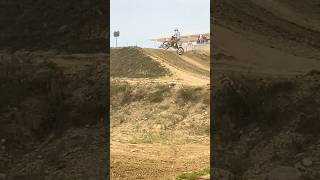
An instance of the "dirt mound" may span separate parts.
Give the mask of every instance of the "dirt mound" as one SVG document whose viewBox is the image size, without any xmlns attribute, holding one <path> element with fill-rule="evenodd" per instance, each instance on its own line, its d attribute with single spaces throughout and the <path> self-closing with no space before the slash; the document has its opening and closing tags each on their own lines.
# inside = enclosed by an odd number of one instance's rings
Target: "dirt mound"
<svg viewBox="0 0 320 180">
<path fill-rule="evenodd" d="M 141 83 L 137 85 L 133 85 L 123 81 L 115 80 L 111 82 L 111 163 L 112 179 L 135 179 L 139 178 L 150 179 L 159 179 L 174 178 L 186 171 L 192 171 L 202 169 L 209 166 L 209 88 L 205 86 L 201 87 L 197 87 L 180 84 L 157 82 L 150 84 Z"/>
<path fill-rule="evenodd" d="M 252 78 L 252 76 L 244 76 L 224 78 L 223 83 L 217 88 L 214 114 L 216 121 L 217 136 L 216 159 L 216 166 L 223 169 L 230 170 L 234 175 L 248 179 L 256 179 L 276 167 L 280 165 L 297 168 L 305 176 L 315 180 L 320 175 L 318 172 L 319 166 L 315 164 L 311 167 L 298 167 L 299 163 L 305 158 L 311 157 L 311 162 L 316 163 L 320 162 L 320 150 L 318 146 L 319 128 L 319 124 L 316 120 L 319 115 L 318 111 L 320 95 L 318 90 L 320 85 L 319 80 L 320 76 L 314 70 L 312 72 L 302 76 L 287 79 L 261 78 Z M 259 167 L 253 166 L 259 162 Z"/>
<path fill-rule="evenodd" d="M 107 97 L 104 90 L 107 89 L 106 82 L 106 71 L 105 56 L 99 55 L 102 58 L 97 58 L 89 64 L 70 61 L 70 54 L 66 60 L 63 55 L 58 56 L 51 53 L 41 53 L 21 51 L 14 54 L 2 52 L 0 59 L 0 80 L 1 84 L 0 91 L 8 96 L 0 97 L 0 126 L 1 147 L 0 154 L 0 173 L 4 173 L 9 177 L 32 179 L 42 179 L 47 178 L 60 179 L 58 178 L 66 179 L 79 177 L 84 170 L 94 171 L 92 175 L 100 179 L 105 176 L 104 172 L 96 170 L 102 167 L 93 166 L 87 169 L 83 164 L 90 163 L 93 159 L 91 154 L 87 150 L 87 142 L 75 140 L 82 136 L 87 136 L 87 128 L 89 132 L 90 127 L 97 125 L 102 127 L 102 119 L 106 114 L 105 110 Z M 93 145 L 91 147 L 103 160 L 103 137 L 95 138 L 95 136 L 102 136 L 104 129 L 95 128 L 100 130 L 96 134 L 88 135 L 89 142 L 101 143 L 101 148 Z M 75 161 L 79 162 L 77 159 L 81 153 L 83 157 L 89 156 L 76 166 L 68 164 Z M 75 137 L 70 134 L 70 131 L 79 132 L 79 137 Z M 74 173 L 69 173 L 65 171 L 67 169 L 72 170 L 78 170 Z M 69 162 L 64 159 L 67 155 L 71 158 Z"/>
<path fill-rule="evenodd" d="M 208 110 L 209 100 L 209 88 L 205 86 L 203 87 L 196 87 L 180 85 L 159 83 L 149 84 L 145 84 L 144 87 L 132 85 L 126 82 L 116 80 L 112 81 L 111 92 L 112 118 L 111 127 L 121 126 L 126 123 L 134 125 L 140 124 L 150 130 L 157 124 L 161 126 L 161 129 L 172 130 L 187 130 L 191 132 L 197 129 L 203 129 L 203 132 L 198 132 L 195 134 L 204 135 L 208 135 L 209 131 L 205 123 L 209 123 L 206 118 L 209 116 Z M 196 117 L 192 117 L 193 113 L 198 114 L 202 118 L 191 120 Z M 125 111 L 132 114 L 128 117 L 121 113 Z M 150 110 L 147 111 L 143 108 L 139 107 L 149 107 Z M 142 117 L 135 119 L 138 116 L 145 116 L 147 121 Z M 143 127 L 138 130 L 143 132 Z"/>
<path fill-rule="evenodd" d="M 65 51 L 70 51 L 87 52 L 98 51 L 102 52 L 107 50 L 107 39 L 108 27 L 107 16 L 108 10 L 107 1 L 91 0 L 70 0 L 66 1 L 60 0 L 36 1 L 37 0 L 16 1 L 4 0 L 0 2 L 0 22 L 2 25 L 0 28 L 1 33 L 0 38 L 0 47 L 18 49 L 22 48 L 33 49 L 57 49 Z"/>
<path fill-rule="evenodd" d="M 134 48 L 128 47 L 130 48 L 111 49 L 110 60 L 110 69 L 111 77 L 117 77 L 140 78 L 155 78 L 167 75 L 169 74 L 169 71 L 158 62 L 154 60 L 147 56 L 143 53 L 141 48 Z"/>
</svg>

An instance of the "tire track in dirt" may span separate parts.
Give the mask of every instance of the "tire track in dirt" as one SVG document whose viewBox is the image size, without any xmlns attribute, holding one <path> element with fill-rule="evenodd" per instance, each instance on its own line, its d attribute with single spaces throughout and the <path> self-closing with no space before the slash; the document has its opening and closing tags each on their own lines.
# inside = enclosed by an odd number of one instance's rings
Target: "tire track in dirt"
<svg viewBox="0 0 320 180">
<path fill-rule="evenodd" d="M 185 140 L 181 140 L 174 135 L 166 144 L 153 142 L 149 143 L 132 142 L 132 137 L 137 135 L 133 129 L 136 122 L 131 121 L 126 124 L 111 128 L 111 179 L 119 180 L 136 179 L 145 179 L 164 180 L 173 179 L 185 172 L 200 170 L 209 166 L 210 156 L 210 147 L 207 140 L 200 140 L 196 143 L 190 143 Z M 209 77 L 210 73 L 209 67 L 206 67 L 190 57 L 183 58 L 169 51 L 163 51 L 155 49 L 139 49 L 143 53 L 167 68 L 170 72 L 166 76 L 155 78 L 130 78 L 132 77 L 118 78 L 112 77 L 112 81 L 123 81 L 140 88 L 145 88 L 150 85 L 154 86 L 155 84 L 168 85 L 174 84 L 179 89 L 185 86 L 203 86 L 208 85 L 210 81 Z M 149 108 L 155 108 L 151 106 L 145 109 L 138 108 L 134 110 L 134 115 L 130 112 L 130 116 L 137 116 L 133 119 L 140 119 L 146 115 Z M 185 136 L 190 136 L 181 132 L 178 135 Z M 169 57 L 173 59 L 166 59 Z M 162 132 L 166 133 L 163 129 Z M 176 64 L 174 61 L 178 61 Z M 129 108 L 135 108 L 133 106 Z"/>
<path fill-rule="evenodd" d="M 200 68 L 206 71 L 210 72 L 210 66 L 206 66 L 201 64 L 189 57 L 185 56 L 181 55 L 183 56 L 180 56 L 180 58 L 187 62 L 196 66 L 199 68 Z"/>
<path fill-rule="evenodd" d="M 300 26 L 308 28 L 314 31 L 320 31 L 320 25 L 319 20 L 298 12 L 291 8 L 287 5 L 282 3 L 275 0 L 267 0 L 269 1 L 261 0 L 251 0 L 251 2 L 269 11 L 277 16 L 282 18 L 288 21 L 296 24 Z"/>
<path fill-rule="evenodd" d="M 168 52 L 156 49 L 143 49 L 144 53 L 150 57 L 151 58 L 159 62 L 171 71 L 173 78 L 183 82 L 184 84 L 196 86 L 201 86 L 209 84 L 210 80 L 210 72 L 207 67 L 204 66 L 192 59 L 187 57 L 181 58 L 177 55 L 174 55 L 170 52 Z"/>
<path fill-rule="evenodd" d="M 215 38 L 216 45 L 218 44 L 216 51 L 217 54 L 222 53 L 235 58 L 233 60 L 229 60 L 226 58 L 219 59 L 214 61 L 216 69 L 222 70 L 223 69 L 232 67 L 233 71 L 252 72 L 258 72 L 259 74 L 282 75 L 297 75 L 306 73 L 313 69 L 319 69 L 320 65 L 318 60 L 302 56 L 296 56 L 287 52 L 274 48 L 268 46 L 251 40 L 240 34 L 221 26 L 216 25 L 215 28 L 215 33 L 220 35 Z M 232 41 L 232 44 L 228 43 Z"/>
<path fill-rule="evenodd" d="M 149 144 L 124 144 L 116 142 L 111 143 L 111 172 L 114 172 L 111 177 L 116 180 L 135 179 L 145 179 L 145 177 L 156 180 L 171 179 L 175 179 L 176 176 L 180 174 L 179 171 L 188 171 L 196 169 L 201 169 L 209 164 L 209 159 L 210 149 L 208 145 L 198 144 L 175 145 Z M 113 153 L 116 148 L 117 152 Z M 117 164 L 121 164 L 121 166 L 117 166 Z M 124 165 L 123 162 L 128 162 Z"/>
</svg>

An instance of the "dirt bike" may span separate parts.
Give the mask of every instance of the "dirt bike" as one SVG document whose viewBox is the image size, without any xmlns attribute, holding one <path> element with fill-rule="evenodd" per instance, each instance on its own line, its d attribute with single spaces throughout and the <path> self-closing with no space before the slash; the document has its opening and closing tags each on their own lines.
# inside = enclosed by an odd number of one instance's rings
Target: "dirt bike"
<svg viewBox="0 0 320 180">
<path fill-rule="evenodd" d="M 160 47 L 161 48 L 165 49 L 166 50 L 170 48 L 171 47 L 175 49 L 176 49 L 178 54 L 181 55 L 184 53 L 184 48 L 183 48 L 181 43 L 177 42 L 176 45 L 171 43 L 170 41 L 164 41 Z"/>
</svg>

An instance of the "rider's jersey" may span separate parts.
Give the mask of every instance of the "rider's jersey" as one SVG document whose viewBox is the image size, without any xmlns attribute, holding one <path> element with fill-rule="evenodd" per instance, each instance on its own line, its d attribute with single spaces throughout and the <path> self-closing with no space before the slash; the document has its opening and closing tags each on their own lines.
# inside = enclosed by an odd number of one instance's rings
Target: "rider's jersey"
<svg viewBox="0 0 320 180">
<path fill-rule="evenodd" d="M 180 32 L 178 31 L 177 30 L 174 34 L 174 36 L 175 38 L 180 39 Z"/>
</svg>

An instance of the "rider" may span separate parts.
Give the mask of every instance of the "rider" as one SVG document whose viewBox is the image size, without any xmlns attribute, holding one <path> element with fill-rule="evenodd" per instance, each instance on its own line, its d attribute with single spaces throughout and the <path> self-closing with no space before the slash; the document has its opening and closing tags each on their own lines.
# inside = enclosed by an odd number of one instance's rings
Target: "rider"
<svg viewBox="0 0 320 180">
<path fill-rule="evenodd" d="M 178 28 L 174 29 L 174 35 L 172 36 L 171 43 L 172 46 L 177 46 L 177 43 L 180 39 L 180 33 L 178 29 L 176 29 Z"/>
</svg>

